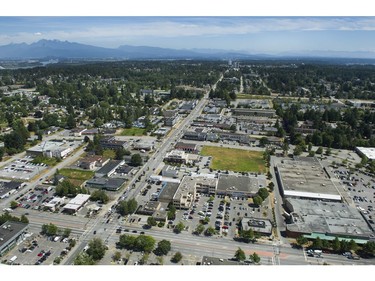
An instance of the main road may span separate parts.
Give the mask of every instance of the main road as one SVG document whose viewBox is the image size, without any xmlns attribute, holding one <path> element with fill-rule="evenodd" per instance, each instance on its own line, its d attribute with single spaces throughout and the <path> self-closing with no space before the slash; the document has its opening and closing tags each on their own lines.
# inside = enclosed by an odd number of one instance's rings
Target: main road
<svg viewBox="0 0 375 281">
<path fill-rule="evenodd" d="M 154 169 L 162 162 L 166 152 L 170 149 L 172 144 L 179 138 L 182 132 L 191 121 L 198 117 L 208 100 L 209 90 L 207 90 L 204 96 L 186 118 L 177 124 L 175 126 L 164 140 L 159 148 L 158 147 L 154 154 L 145 165 L 143 165 L 129 182 L 126 191 L 123 193 L 126 194 L 128 199 L 135 198 L 139 195 L 140 190 L 146 185 L 145 179 L 152 175 Z M 89 226 L 80 238 L 80 243 L 69 255 L 63 264 L 72 264 L 75 257 L 86 246 L 88 241 L 94 236 L 94 232 L 102 231 L 103 228 L 107 228 L 103 223 L 103 217 L 98 217 L 97 219 L 91 222 Z M 110 206 L 105 206 L 100 214 L 105 214 L 107 210 L 109 210 Z M 215 90 L 217 83 L 223 78 L 222 74 L 219 79 L 211 88 Z M 120 201 L 120 197 L 124 194 L 119 194 L 115 200 Z M 137 181 L 140 177 L 144 177 L 142 181 L 138 182 Z"/>
</svg>

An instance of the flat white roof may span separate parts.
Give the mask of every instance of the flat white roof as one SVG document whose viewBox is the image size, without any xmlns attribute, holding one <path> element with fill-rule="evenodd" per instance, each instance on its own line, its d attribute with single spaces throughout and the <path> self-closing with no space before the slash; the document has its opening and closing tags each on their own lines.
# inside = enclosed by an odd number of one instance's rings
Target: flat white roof
<svg viewBox="0 0 375 281">
<path fill-rule="evenodd" d="M 373 147 L 357 147 L 357 151 L 358 150 L 363 154 L 369 159 L 371 160 L 375 160 L 375 148 Z"/>
<path fill-rule="evenodd" d="M 341 197 L 340 195 L 328 194 L 321 193 L 303 192 L 299 191 L 285 190 L 284 192 L 285 196 L 301 197 L 308 198 L 319 199 L 323 199 L 332 200 L 341 201 Z"/>
<path fill-rule="evenodd" d="M 70 200 L 68 204 L 82 205 L 83 204 L 90 198 L 90 195 L 84 194 L 77 194 L 77 196 L 71 200 Z"/>
<path fill-rule="evenodd" d="M 77 196 L 68 202 L 69 203 L 64 206 L 64 209 L 75 210 L 79 209 L 85 202 L 89 199 L 90 195 L 84 194 L 78 194 Z"/>
</svg>

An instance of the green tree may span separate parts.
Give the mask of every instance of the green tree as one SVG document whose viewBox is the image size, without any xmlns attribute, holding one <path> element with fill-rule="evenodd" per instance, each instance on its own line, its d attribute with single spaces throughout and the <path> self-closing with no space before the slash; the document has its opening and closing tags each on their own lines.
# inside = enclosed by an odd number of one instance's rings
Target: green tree
<svg viewBox="0 0 375 281">
<path fill-rule="evenodd" d="M 183 256 L 182 255 L 180 252 L 176 252 L 172 258 L 171 257 L 171 261 L 174 263 L 177 263 L 181 261 Z"/>
<path fill-rule="evenodd" d="M 323 154 L 323 147 L 320 147 L 316 150 L 316 154 Z"/>
<path fill-rule="evenodd" d="M 205 229 L 204 225 L 202 224 L 198 224 L 194 232 L 198 235 L 202 234 Z"/>
<path fill-rule="evenodd" d="M 269 192 L 268 192 L 267 188 L 260 188 L 257 193 L 262 199 L 263 201 L 269 196 Z"/>
<path fill-rule="evenodd" d="M 92 201 L 100 201 L 104 204 L 108 203 L 109 199 L 109 196 L 107 194 L 104 190 L 96 190 L 91 194 L 90 199 Z"/>
<path fill-rule="evenodd" d="M 301 247 L 305 245 L 306 243 L 307 245 L 308 240 L 307 238 L 301 235 L 302 236 L 298 236 L 296 239 L 296 241 L 297 245 L 301 246 Z"/>
<path fill-rule="evenodd" d="M 95 262 L 92 257 L 85 252 L 78 254 L 74 261 L 74 265 L 94 265 L 95 263 Z"/>
<path fill-rule="evenodd" d="M 115 158 L 116 160 L 120 160 L 124 159 L 125 154 L 126 156 L 127 151 L 123 148 L 119 148 L 115 150 Z"/>
<path fill-rule="evenodd" d="M 75 119 L 73 115 L 69 115 L 67 119 L 66 125 L 68 129 L 72 129 L 76 127 L 76 123 Z"/>
<path fill-rule="evenodd" d="M 71 229 L 67 228 L 66 227 L 63 231 L 63 235 L 62 233 L 63 237 L 65 237 L 66 238 L 70 236 L 71 232 Z"/>
<path fill-rule="evenodd" d="M 254 263 L 258 263 L 260 262 L 260 258 L 258 254 L 255 252 L 253 254 L 249 256 L 250 260 Z"/>
<path fill-rule="evenodd" d="M 239 247 L 236 251 L 234 256 L 236 260 L 240 261 L 244 261 L 246 258 L 245 252 L 240 248 Z"/>
<path fill-rule="evenodd" d="M 349 241 L 349 249 L 353 251 L 357 251 L 358 250 L 358 246 L 356 242 L 352 239 Z"/>
<path fill-rule="evenodd" d="M 121 252 L 117 251 L 113 254 L 113 256 L 112 257 L 114 261 L 120 261 L 121 259 Z"/>
<path fill-rule="evenodd" d="M 375 242 L 373 241 L 368 241 L 367 243 L 362 246 L 362 250 L 365 255 L 369 257 L 373 257 L 375 253 Z"/>
<path fill-rule="evenodd" d="M 247 243 L 252 242 L 256 241 L 255 240 L 255 234 L 253 230 L 253 229 L 250 228 L 249 230 L 240 230 L 239 232 L 239 236 L 242 240 L 243 241 Z"/>
<path fill-rule="evenodd" d="M 335 237 L 334 241 L 333 239 L 332 247 L 333 251 L 338 252 L 339 252 L 341 248 L 341 244 L 339 239 L 337 238 L 339 237 Z"/>
<path fill-rule="evenodd" d="M 182 222 L 180 222 L 175 226 L 174 231 L 174 232 L 178 234 L 179 232 L 180 234 L 183 229 L 184 231 L 185 226 Z"/>
<path fill-rule="evenodd" d="M 13 200 L 13 201 L 10 202 L 10 208 L 12 209 L 16 209 L 18 207 L 18 203 L 17 202 Z"/>
<path fill-rule="evenodd" d="M 154 248 L 156 243 L 155 239 L 151 236 L 143 235 L 141 235 L 137 237 L 134 242 L 134 250 L 148 252 L 148 253 L 152 252 Z"/>
<path fill-rule="evenodd" d="M 263 201 L 262 197 L 259 196 L 259 195 L 255 195 L 257 196 L 253 197 L 253 202 L 256 206 L 260 206 L 261 205 Z"/>
<path fill-rule="evenodd" d="M 318 236 L 313 242 L 313 248 L 316 249 L 322 249 L 322 241 Z"/>
<path fill-rule="evenodd" d="M 25 223 L 29 223 L 29 222 L 28 218 L 24 215 L 22 215 L 20 219 L 20 222 Z"/>
<path fill-rule="evenodd" d="M 132 250 L 134 248 L 136 237 L 129 235 L 124 235 L 126 234 L 119 236 L 119 241 L 117 245 L 121 248 L 126 248 L 124 249 Z"/>
<path fill-rule="evenodd" d="M 117 207 L 117 211 L 123 216 L 134 213 L 137 209 L 138 205 L 137 201 L 135 199 L 131 199 L 127 201 L 125 200 L 120 202 Z"/>
<path fill-rule="evenodd" d="M 49 236 L 51 236 L 56 235 L 58 231 L 58 227 L 55 225 L 51 223 L 47 224 L 43 224 L 42 227 L 42 234 Z"/>
<path fill-rule="evenodd" d="M 293 155 L 297 156 L 302 154 L 303 150 L 301 146 L 300 145 L 296 145 L 293 152 Z"/>
<path fill-rule="evenodd" d="M 89 246 L 86 252 L 94 261 L 97 261 L 103 258 L 105 254 L 107 246 L 103 243 L 102 239 L 98 238 L 95 238 L 91 240 L 88 245 Z"/>
<path fill-rule="evenodd" d="M 168 220 L 174 220 L 176 216 L 176 210 L 175 205 L 174 207 L 171 203 L 168 207 L 168 209 L 167 216 Z"/>
<path fill-rule="evenodd" d="M 214 228 L 210 226 L 205 230 L 205 235 L 207 236 L 211 236 L 215 234 L 216 232 Z"/>
<path fill-rule="evenodd" d="M 150 215 L 147 219 L 147 225 L 151 226 L 149 227 L 156 226 L 157 224 L 157 222 L 155 218 L 151 216 Z"/>
<path fill-rule="evenodd" d="M 166 255 L 167 255 L 170 250 L 171 250 L 171 245 L 170 241 L 165 240 L 161 240 L 158 244 L 156 249 L 155 249 L 154 253 L 159 256 Z"/>
<path fill-rule="evenodd" d="M 259 141 L 259 145 L 260 147 L 264 147 L 269 144 L 269 141 L 267 137 L 262 137 Z"/>
<path fill-rule="evenodd" d="M 138 154 L 134 154 L 131 156 L 131 160 L 130 162 L 132 166 L 137 166 L 135 167 L 142 165 L 142 159 L 141 155 L 137 153 Z"/>
</svg>

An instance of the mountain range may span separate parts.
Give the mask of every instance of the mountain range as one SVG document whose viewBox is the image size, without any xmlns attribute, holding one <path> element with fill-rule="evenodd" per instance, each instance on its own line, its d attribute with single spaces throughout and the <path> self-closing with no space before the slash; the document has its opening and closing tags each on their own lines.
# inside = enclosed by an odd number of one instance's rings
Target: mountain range
<svg viewBox="0 0 375 281">
<path fill-rule="evenodd" d="M 31 59 L 89 59 L 93 60 L 98 59 L 102 60 L 105 59 L 269 59 L 310 58 L 314 57 L 319 58 L 341 58 L 368 59 L 372 60 L 375 59 L 375 52 L 349 52 L 327 51 L 305 51 L 282 53 L 278 55 L 258 54 L 253 54 L 243 51 L 234 51 L 211 49 L 193 49 L 189 50 L 185 49 L 179 50 L 175 49 L 143 46 L 135 46 L 123 45 L 116 48 L 107 48 L 65 41 L 44 39 L 30 44 L 23 43 L 11 44 L 0 46 L 0 59 L 24 60 Z"/>
</svg>

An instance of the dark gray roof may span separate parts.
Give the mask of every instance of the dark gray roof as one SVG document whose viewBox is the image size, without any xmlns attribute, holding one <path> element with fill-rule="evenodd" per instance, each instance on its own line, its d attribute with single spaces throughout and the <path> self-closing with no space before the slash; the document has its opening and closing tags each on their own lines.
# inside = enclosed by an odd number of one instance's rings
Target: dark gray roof
<svg viewBox="0 0 375 281">
<path fill-rule="evenodd" d="M 122 161 L 123 160 L 111 160 L 95 173 L 103 174 L 107 174 L 118 166 L 119 166 Z"/>
<path fill-rule="evenodd" d="M 159 200 L 172 200 L 174 195 L 176 192 L 179 186 L 179 183 L 167 182 L 168 183 L 164 183 L 164 185 L 161 191 L 159 196 Z"/>
<path fill-rule="evenodd" d="M 260 187 L 258 178 L 251 178 L 247 176 L 222 175 L 219 178 L 218 182 L 217 191 L 239 192 L 256 193 Z M 265 182 L 264 184 L 262 180 L 262 187 L 265 187 Z"/>
<path fill-rule="evenodd" d="M 28 225 L 28 224 L 23 223 L 19 222 L 8 221 L 6 222 L 0 226 L 0 250 L 4 244 L 5 244 L 20 232 L 26 229 Z"/>
</svg>

